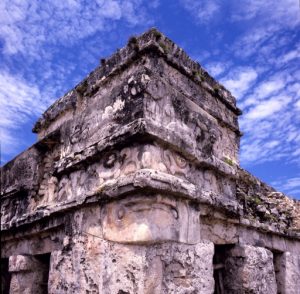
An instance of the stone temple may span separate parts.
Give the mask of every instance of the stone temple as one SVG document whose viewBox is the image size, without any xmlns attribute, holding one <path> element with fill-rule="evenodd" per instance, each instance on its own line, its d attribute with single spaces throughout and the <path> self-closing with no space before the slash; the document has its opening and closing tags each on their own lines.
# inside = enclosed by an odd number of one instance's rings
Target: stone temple
<svg viewBox="0 0 300 294">
<path fill-rule="evenodd" d="M 262 293 L 273 294 L 277 293 L 300 294 L 300 204 L 268 186 L 240 167 L 238 156 L 241 133 L 238 124 L 238 117 L 241 113 L 232 94 L 216 81 L 197 63 L 191 60 L 183 50 L 154 28 L 140 36 L 130 38 L 127 45 L 108 58 L 101 60 L 101 65 L 72 90 L 53 104 L 36 123 L 33 130 L 38 136 L 38 142 L 1 168 L 1 293 L 95 293 L 112 294 L 207 293 L 224 294 Z"/>
</svg>

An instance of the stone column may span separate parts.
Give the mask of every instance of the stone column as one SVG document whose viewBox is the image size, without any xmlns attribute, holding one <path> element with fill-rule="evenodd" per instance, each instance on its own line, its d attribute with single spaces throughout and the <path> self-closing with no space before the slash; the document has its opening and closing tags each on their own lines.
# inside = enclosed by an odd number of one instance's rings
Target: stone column
<svg viewBox="0 0 300 294">
<path fill-rule="evenodd" d="M 282 254 L 277 256 L 275 260 L 275 265 L 276 275 L 278 287 L 278 294 L 300 294 L 300 256 L 289 252 L 285 252 Z"/>
<path fill-rule="evenodd" d="M 189 293 L 212 294 L 214 290 L 213 267 L 212 263 L 214 248 L 213 243 L 204 241 L 194 245 L 181 244 L 176 242 L 168 242 L 160 244 L 146 245 L 120 244 L 87 236 L 82 243 L 79 239 L 74 242 L 73 249 L 53 252 L 49 280 L 49 293 L 55 294 L 68 293 L 75 293 L 82 294 L 87 293 L 116 294 L 152 294 L 175 293 L 180 294 Z"/>
<path fill-rule="evenodd" d="M 47 293 L 48 268 L 45 264 L 36 258 L 32 256 L 17 255 L 9 257 L 9 270 L 11 273 L 10 294 L 31 294 L 33 293 L 38 294 L 42 294 Z"/>
<path fill-rule="evenodd" d="M 214 292 L 213 267 L 213 259 L 214 247 L 213 243 L 200 240 L 200 227 L 199 212 L 188 201 L 158 194 L 126 196 L 126 198 L 110 202 L 102 208 L 102 226 L 105 250 L 106 254 L 103 257 L 102 289 L 101 293 L 134 293 L 149 294 L 172 293 L 197 293 L 208 294 Z"/>
<path fill-rule="evenodd" d="M 277 288 L 273 260 L 273 256 L 272 252 L 264 248 L 247 245 L 238 245 L 228 251 L 228 256 L 225 261 L 225 281 L 224 281 L 226 292 L 224 293 L 239 294 L 247 293 L 264 294 L 266 293 L 271 294 L 277 294 Z"/>
<path fill-rule="evenodd" d="M 101 293 L 132 293 L 151 294 L 174 293 L 180 294 L 189 293 L 212 294 L 214 290 L 213 269 L 212 261 L 214 248 L 212 243 L 203 241 L 195 245 L 182 244 L 175 242 L 169 242 L 150 246 L 128 245 L 113 243 L 107 243 L 109 250 L 103 260 L 103 272 L 102 289 Z"/>
<path fill-rule="evenodd" d="M 98 207 L 86 208 L 76 212 L 70 222 L 70 235 L 65 237 L 62 249 L 51 252 L 51 262 L 49 276 L 49 294 L 73 293 L 81 294 L 86 293 L 117 294 L 138 294 L 189 293 L 212 294 L 214 290 L 213 267 L 213 260 L 214 246 L 212 242 L 200 240 L 199 218 L 194 208 L 181 200 L 174 200 L 156 195 L 142 197 L 129 197 L 107 203 L 102 208 Z"/>
</svg>

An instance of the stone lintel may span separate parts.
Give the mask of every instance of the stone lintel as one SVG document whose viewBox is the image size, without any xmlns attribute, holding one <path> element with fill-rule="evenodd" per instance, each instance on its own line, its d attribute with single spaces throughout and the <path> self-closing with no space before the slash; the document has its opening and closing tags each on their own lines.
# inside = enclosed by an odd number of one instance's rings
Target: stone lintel
<svg viewBox="0 0 300 294">
<path fill-rule="evenodd" d="M 32 256 L 21 255 L 18 255 L 14 256 L 10 256 L 9 259 L 9 272 L 16 272 L 31 271 L 35 271 L 39 269 L 40 263 L 36 258 Z"/>
</svg>

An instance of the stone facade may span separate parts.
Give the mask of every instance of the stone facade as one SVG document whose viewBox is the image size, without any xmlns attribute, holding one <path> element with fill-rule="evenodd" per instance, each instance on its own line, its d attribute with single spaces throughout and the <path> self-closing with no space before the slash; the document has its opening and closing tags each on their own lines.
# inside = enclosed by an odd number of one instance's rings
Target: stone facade
<svg viewBox="0 0 300 294">
<path fill-rule="evenodd" d="M 198 64 L 190 59 L 183 50 L 154 28 L 139 37 L 132 37 L 126 46 L 107 59 L 75 88 L 54 103 L 37 122 L 33 131 L 38 134 L 38 142 L 1 168 L 1 265 L 2 293 L 105 293 L 110 294 L 207 293 L 300 293 L 300 203 L 272 189 L 239 167 L 238 154 L 240 136 L 238 117 L 241 113 L 233 96 Z"/>
</svg>

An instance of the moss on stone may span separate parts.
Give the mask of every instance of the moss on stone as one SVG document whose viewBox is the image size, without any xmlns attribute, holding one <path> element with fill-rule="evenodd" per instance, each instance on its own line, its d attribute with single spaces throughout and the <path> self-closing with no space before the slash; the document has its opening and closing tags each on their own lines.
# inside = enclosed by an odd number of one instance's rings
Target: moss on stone
<svg viewBox="0 0 300 294">
<path fill-rule="evenodd" d="M 159 46 L 163 49 L 164 53 L 168 53 L 169 49 L 165 43 L 163 42 L 159 42 Z"/>
<path fill-rule="evenodd" d="M 228 165 L 233 166 L 235 165 L 234 161 L 230 158 L 228 157 L 224 157 L 224 163 L 225 161 Z"/>
</svg>

